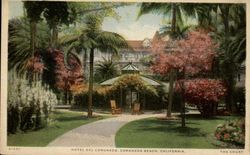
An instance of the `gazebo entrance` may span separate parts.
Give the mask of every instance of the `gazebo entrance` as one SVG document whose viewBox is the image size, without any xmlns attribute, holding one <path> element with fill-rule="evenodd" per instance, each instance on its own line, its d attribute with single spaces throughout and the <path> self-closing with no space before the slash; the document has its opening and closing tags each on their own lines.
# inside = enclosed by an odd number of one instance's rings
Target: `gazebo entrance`
<svg viewBox="0 0 250 155">
<path fill-rule="evenodd" d="M 137 92 L 135 91 L 129 90 L 131 91 L 128 91 L 124 94 L 126 94 L 126 98 L 125 103 L 126 104 L 125 108 L 127 109 L 131 109 L 132 108 L 132 104 L 140 99 L 138 99 L 139 96 Z"/>
</svg>

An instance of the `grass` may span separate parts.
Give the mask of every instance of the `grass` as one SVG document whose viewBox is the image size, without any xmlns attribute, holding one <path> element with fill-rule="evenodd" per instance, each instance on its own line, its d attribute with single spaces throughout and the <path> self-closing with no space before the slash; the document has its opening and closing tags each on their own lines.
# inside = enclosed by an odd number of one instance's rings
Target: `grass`
<svg viewBox="0 0 250 155">
<path fill-rule="evenodd" d="M 7 145 L 10 146 L 45 146 L 59 136 L 65 133 L 70 130 L 85 124 L 105 118 L 103 116 L 99 116 L 91 118 L 86 118 L 88 117 L 83 116 L 83 113 L 77 112 L 56 111 L 51 115 L 51 116 L 50 118 L 54 120 L 46 127 L 39 130 L 33 131 L 29 131 L 25 133 L 23 132 L 19 132 L 15 134 L 8 135 L 7 140 Z"/>
<path fill-rule="evenodd" d="M 211 119 L 204 119 L 197 115 L 187 115 L 186 124 L 186 128 L 181 128 L 181 122 L 177 120 L 173 121 L 160 120 L 156 118 L 150 118 L 134 121 L 127 124 L 118 131 L 115 138 L 116 143 L 116 147 L 141 148 L 207 148 L 205 149 L 214 148 L 219 148 L 212 144 L 211 138 L 215 130 L 217 125 L 224 122 L 228 119 L 235 119 L 238 117 L 232 116 L 224 116 L 218 117 Z"/>
</svg>

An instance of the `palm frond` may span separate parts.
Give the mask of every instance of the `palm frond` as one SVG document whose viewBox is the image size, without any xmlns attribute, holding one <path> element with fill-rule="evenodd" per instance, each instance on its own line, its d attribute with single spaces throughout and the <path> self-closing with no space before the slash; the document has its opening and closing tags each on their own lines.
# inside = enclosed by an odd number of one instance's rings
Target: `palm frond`
<svg viewBox="0 0 250 155">
<path fill-rule="evenodd" d="M 31 50 L 30 49 L 30 27 L 28 19 L 24 18 L 17 18 L 9 21 L 9 28 L 8 49 L 8 68 L 11 69 L 15 67 L 16 67 L 19 72 L 19 73 L 23 73 L 25 71 L 25 67 L 28 60 L 29 59 L 31 58 L 33 54 Z M 37 23 L 37 24 L 36 43 L 36 49 L 44 49 L 48 47 L 48 41 L 50 37 L 49 30 L 48 26 L 45 23 L 41 22 Z"/>
<path fill-rule="evenodd" d="M 125 38 L 120 35 L 116 33 L 105 31 L 102 32 L 98 35 L 96 39 L 99 45 L 98 44 L 98 48 L 102 50 L 104 52 L 109 52 L 107 51 L 116 52 L 114 53 L 118 52 L 119 47 L 120 48 L 128 48 L 128 45 L 125 39 Z"/>
<path fill-rule="evenodd" d="M 165 15 L 169 14 L 170 12 L 171 14 L 171 3 L 143 3 L 140 5 L 140 9 L 137 16 L 137 19 L 141 17 L 142 15 L 150 13 L 162 14 L 163 13 Z"/>
</svg>

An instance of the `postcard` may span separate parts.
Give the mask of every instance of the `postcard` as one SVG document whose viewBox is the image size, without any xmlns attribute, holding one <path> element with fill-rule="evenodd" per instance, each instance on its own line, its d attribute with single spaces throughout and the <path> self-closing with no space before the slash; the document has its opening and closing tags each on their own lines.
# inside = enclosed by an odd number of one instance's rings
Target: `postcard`
<svg viewBox="0 0 250 155">
<path fill-rule="evenodd" d="M 249 142 L 249 94 L 248 85 L 249 73 L 248 69 L 249 65 L 247 50 L 249 46 L 248 34 L 249 28 L 249 4 L 246 0 L 214 1 L 116 1 L 107 0 L 103 1 L 39 1 L 3 0 L 2 5 L 1 46 L 1 103 L 0 154 L 7 154 L 177 154 L 219 154 L 246 155 L 250 153 Z"/>
</svg>

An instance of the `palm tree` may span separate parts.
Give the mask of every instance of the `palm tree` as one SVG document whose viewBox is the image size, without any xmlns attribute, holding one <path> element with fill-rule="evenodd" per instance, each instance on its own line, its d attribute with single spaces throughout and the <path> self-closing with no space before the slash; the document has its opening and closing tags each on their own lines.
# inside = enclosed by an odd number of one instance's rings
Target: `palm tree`
<svg viewBox="0 0 250 155">
<path fill-rule="evenodd" d="M 80 41 L 80 42 L 85 43 L 81 45 L 89 52 L 89 64 L 90 68 L 89 75 L 89 88 L 88 109 L 88 117 L 92 117 L 92 108 L 93 82 L 94 62 L 94 54 L 96 50 L 98 50 L 102 52 L 105 52 L 118 53 L 120 47 L 121 48 L 125 48 L 129 47 L 125 39 L 120 35 L 116 33 L 101 30 L 101 26 L 104 18 L 105 17 L 101 15 L 96 13 L 97 14 L 91 14 L 87 15 L 84 22 L 85 24 L 81 31 L 80 35 L 79 35 L 78 39 L 75 39 L 76 43 Z M 73 41 L 72 44 L 74 43 Z"/>
<path fill-rule="evenodd" d="M 178 24 L 183 24 L 183 12 L 189 16 L 194 16 L 195 14 L 195 9 L 188 4 L 182 3 L 142 3 L 140 7 L 140 10 L 138 16 L 139 17 L 144 14 L 151 13 L 149 12 L 167 15 L 171 15 L 172 20 L 171 21 L 171 35 L 174 40 L 176 38 L 176 34 L 177 28 L 176 28 Z M 174 83 L 176 75 L 176 71 L 172 70 L 170 71 L 169 84 L 170 82 L 169 91 L 169 101 L 167 109 L 167 117 L 171 117 L 171 113 L 173 98 L 173 92 Z M 185 121 L 186 120 L 182 119 L 182 126 L 185 126 Z M 184 112 L 182 109 L 182 116 Z M 184 103 L 181 105 L 184 106 Z M 185 116 L 181 117 L 184 118 L 184 117 Z"/>
<path fill-rule="evenodd" d="M 246 25 L 245 27 L 246 22 L 245 18 L 246 14 L 245 6 L 242 4 L 214 4 L 210 5 L 204 4 L 201 4 L 194 6 L 197 11 L 198 19 L 200 26 L 205 27 L 212 29 L 213 32 L 211 33 L 216 41 L 220 43 L 219 54 L 219 66 L 218 66 L 221 71 L 218 73 L 222 73 L 219 76 L 223 78 L 227 85 L 228 91 L 226 99 L 226 109 L 231 112 L 235 107 L 233 99 L 233 95 L 235 82 L 235 74 L 237 74 L 237 71 L 242 62 L 245 61 L 246 55 Z"/>
<path fill-rule="evenodd" d="M 246 11 L 244 6 L 242 5 L 221 4 L 217 6 L 221 11 L 220 16 L 221 16 L 223 28 L 221 32 L 219 29 L 216 33 L 221 39 L 219 40 L 220 44 L 220 70 L 221 68 L 223 74 L 221 76 L 225 81 L 227 85 L 228 91 L 226 99 L 226 107 L 228 111 L 230 111 L 234 112 L 235 110 L 236 105 L 235 105 L 233 97 L 234 87 L 236 83 L 235 78 L 238 69 L 242 62 L 245 61 L 246 55 L 246 21 L 244 17 L 246 16 Z"/>
<path fill-rule="evenodd" d="M 57 48 L 58 44 L 58 38 L 59 28 L 57 28 L 63 24 L 64 24 L 68 25 L 74 22 L 77 16 L 75 11 L 75 7 L 70 5 L 69 2 L 48 2 L 44 1 L 46 2 L 40 2 L 40 3 L 44 8 L 43 15 L 47 22 L 51 30 L 51 37 L 50 41 L 51 43 L 51 47 L 56 48 Z"/>
<path fill-rule="evenodd" d="M 103 58 L 103 61 L 98 63 L 96 66 L 95 75 L 97 77 L 102 78 L 99 80 L 103 81 L 116 76 L 118 75 L 117 64 L 112 61 L 112 59 L 107 59 Z"/>
<path fill-rule="evenodd" d="M 27 1 L 23 2 L 24 3 L 24 7 L 26 10 L 26 14 L 29 20 L 30 24 L 30 49 L 34 55 L 36 43 L 36 33 L 37 25 L 36 25 L 39 20 L 41 19 L 40 17 L 43 10 L 43 7 L 40 6 L 38 2 L 34 2 Z"/>
<path fill-rule="evenodd" d="M 32 37 L 30 34 L 32 30 L 31 29 L 29 20 L 26 18 L 16 18 L 18 19 L 13 19 L 9 21 L 9 32 L 8 49 L 9 47 L 8 54 L 8 69 L 10 70 L 16 68 L 17 72 L 19 73 L 23 73 L 26 71 L 26 67 L 28 60 L 32 57 L 34 53 L 33 50 L 30 50 L 30 42 L 32 39 L 36 40 L 36 44 L 34 44 L 36 48 L 40 50 L 45 49 L 48 47 L 48 40 L 50 35 L 49 34 L 49 29 L 47 25 L 45 23 L 41 22 L 37 23 L 36 26 L 38 31 L 35 33 L 36 35 Z"/>
</svg>

